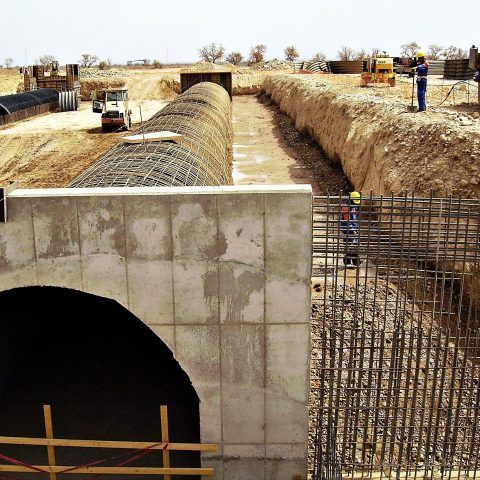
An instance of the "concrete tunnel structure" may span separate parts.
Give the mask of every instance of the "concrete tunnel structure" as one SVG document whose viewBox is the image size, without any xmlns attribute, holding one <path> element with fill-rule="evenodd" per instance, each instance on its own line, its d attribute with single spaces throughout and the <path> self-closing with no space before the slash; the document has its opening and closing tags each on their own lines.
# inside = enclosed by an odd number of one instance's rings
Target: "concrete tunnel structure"
<svg viewBox="0 0 480 480">
<path fill-rule="evenodd" d="M 51 403 L 60 434 L 69 437 L 159 441 L 159 402 L 166 402 L 171 410 L 172 440 L 220 444 L 220 452 L 172 456 L 172 465 L 215 467 L 215 479 L 253 479 L 291 480 L 295 475 L 305 479 L 307 468 L 312 208 L 311 187 L 294 185 L 275 187 L 225 186 L 230 180 L 231 133 L 230 100 L 220 86 L 199 83 L 145 123 L 145 132 L 166 129 L 183 135 L 182 144 L 117 145 L 71 184 L 83 188 L 15 190 L 6 197 L 8 216 L 5 224 L 0 224 L 0 298 L 3 306 L 0 335 L 11 347 L 5 351 L 2 363 L 7 366 L 1 385 L 0 422 L 14 435 L 41 436 L 41 402 Z M 19 345 L 29 345 L 30 356 L 17 351 Z M 88 457 L 63 457 L 77 464 Z M 24 415 L 25 422 L 12 421 L 12 415 Z M 161 457 L 152 457 L 154 465 L 161 465 Z M 34 395 L 25 395 L 36 384 Z"/>
</svg>

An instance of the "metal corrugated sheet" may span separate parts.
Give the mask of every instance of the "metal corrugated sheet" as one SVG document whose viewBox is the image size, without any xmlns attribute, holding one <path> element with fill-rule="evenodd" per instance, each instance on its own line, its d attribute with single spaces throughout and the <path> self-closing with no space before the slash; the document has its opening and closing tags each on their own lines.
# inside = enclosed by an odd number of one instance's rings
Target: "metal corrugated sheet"
<svg viewBox="0 0 480 480">
<path fill-rule="evenodd" d="M 445 60 L 428 60 L 429 68 L 429 72 L 428 70 L 429 75 L 444 75 L 445 64 Z"/>
<path fill-rule="evenodd" d="M 39 90 L 28 92 L 2 96 L 0 96 L 0 115 L 5 115 L 13 113 L 17 111 L 23 110 L 40 105 L 48 103 L 58 102 L 58 92 L 52 89 L 39 89 Z"/>
<path fill-rule="evenodd" d="M 144 123 L 135 134 L 169 131 L 183 135 L 180 145 L 165 142 L 138 144 L 119 144 L 112 149 L 85 172 L 72 182 L 71 187 L 150 186 L 189 186 L 202 185 L 209 186 L 231 184 L 231 154 L 232 150 L 231 113 L 231 103 L 227 92 L 222 86 L 212 83 L 199 83 L 180 95 L 175 100 Z"/>
<path fill-rule="evenodd" d="M 303 61 L 301 62 L 295 62 L 294 66 L 295 70 L 305 70 L 313 72 L 322 72 L 329 73 L 330 71 L 328 64 L 326 61 Z"/>
<path fill-rule="evenodd" d="M 333 74 L 357 74 L 361 73 L 365 71 L 367 66 L 367 61 L 331 61 L 328 62 L 330 69 Z"/>
<path fill-rule="evenodd" d="M 472 79 L 474 75 L 475 71 L 469 68 L 469 59 L 462 59 L 458 60 L 445 60 L 444 79 L 465 80 Z"/>
</svg>

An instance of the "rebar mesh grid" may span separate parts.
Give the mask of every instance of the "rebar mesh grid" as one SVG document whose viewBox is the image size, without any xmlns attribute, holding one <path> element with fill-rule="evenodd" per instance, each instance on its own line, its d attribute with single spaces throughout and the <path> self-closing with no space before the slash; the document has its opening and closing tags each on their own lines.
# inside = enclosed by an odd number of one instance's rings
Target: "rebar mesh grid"
<svg viewBox="0 0 480 480">
<path fill-rule="evenodd" d="M 478 328 L 479 284 L 480 201 L 448 198 L 384 197 L 363 197 L 358 208 L 358 221 L 348 224 L 350 204 L 348 197 L 316 197 L 314 203 L 314 299 L 312 311 L 312 380 L 310 450 L 313 479 L 405 477 L 420 478 L 475 478 L 480 460 L 480 332 Z"/>
<path fill-rule="evenodd" d="M 231 120 L 231 103 L 227 92 L 219 85 L 212 83 L 199 83 L 179 96 L 167 106 L 153 116 L 133 133 L 139 135 L 153 132 L 168 131 L 184 135 L 179 145 L 166 142 L 134 144 L 121 143 L 114 147 L 71 183 L 70 187 L 183 186 L 210 186 L 231 184 L 232 131 Z"/>
</svg>

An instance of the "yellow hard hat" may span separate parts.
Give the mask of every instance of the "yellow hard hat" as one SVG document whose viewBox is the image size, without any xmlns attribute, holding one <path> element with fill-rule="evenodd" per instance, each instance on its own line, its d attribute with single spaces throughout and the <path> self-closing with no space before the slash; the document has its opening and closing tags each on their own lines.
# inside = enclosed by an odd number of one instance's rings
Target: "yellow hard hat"
<svg viewBox="0 0 480 480">
<path fill-rule="evenodd" d="M 423 58 L 421 57 L 425 58 L 426 56 L 426 54 L 425 53 L 420 51 L 420 53 L 419 51 L 416 55 L 417 58 Z"/>
<path fill-rule="evenodd" d="M 350 200 L 351 200 L 356 204 L 360 204 L 360 202 L 361 196 L 359 192 L 355 191 L 353 192 L 351 192 L 349 196 Z"/>
</svg>

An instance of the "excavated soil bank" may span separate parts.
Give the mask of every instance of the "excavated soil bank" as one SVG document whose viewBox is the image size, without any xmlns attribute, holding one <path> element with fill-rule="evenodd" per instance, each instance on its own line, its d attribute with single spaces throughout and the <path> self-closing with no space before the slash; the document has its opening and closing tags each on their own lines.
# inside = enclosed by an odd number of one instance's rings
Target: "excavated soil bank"
<svg viewBox="0 0 480 480">
<path fill-rule="evenodd" d="M 273 113 L 274 121 L 279 130 L 286 145 L 291 149 L 296 159 L 311 171 L 316 184 L 315 195 L 339 194 L 340 191 L 347 192 L 351 191 L 352 186 L 339 165 L 329 161 L 327 157 L 321 148 L 310 135 L 300 132 L 296 129 L 293 121 L 287 114 L 283 113 L 270 97 L 264 94 L 259 94 L 258 98 L 261 103 Z"/>
<path fill-rule="evenodd" d="M 344 93 L 340 87 L 327 82 L 285 75 L 272 75 L 264 79 L 262 89 L 282 110 L 293 119 L 298 130 L 311 135 L 321 146 L 330 159 L 339 164 L 355 188 L 364 192 L 386 193 L 412 191 L 420 195 L 429 195 L 432 189 L 437 196 L 451 194 L 458 197 L 478 197 L 480 193 L 480 168 L 477 164 L 480 157 L 480 119 L 466 118 L 448 110 L 417 114 L 407 113 L 405 102 L 391 97 L 376 96 L 374 91 L 363 90 L 359 93 Z"/>
</svg>

